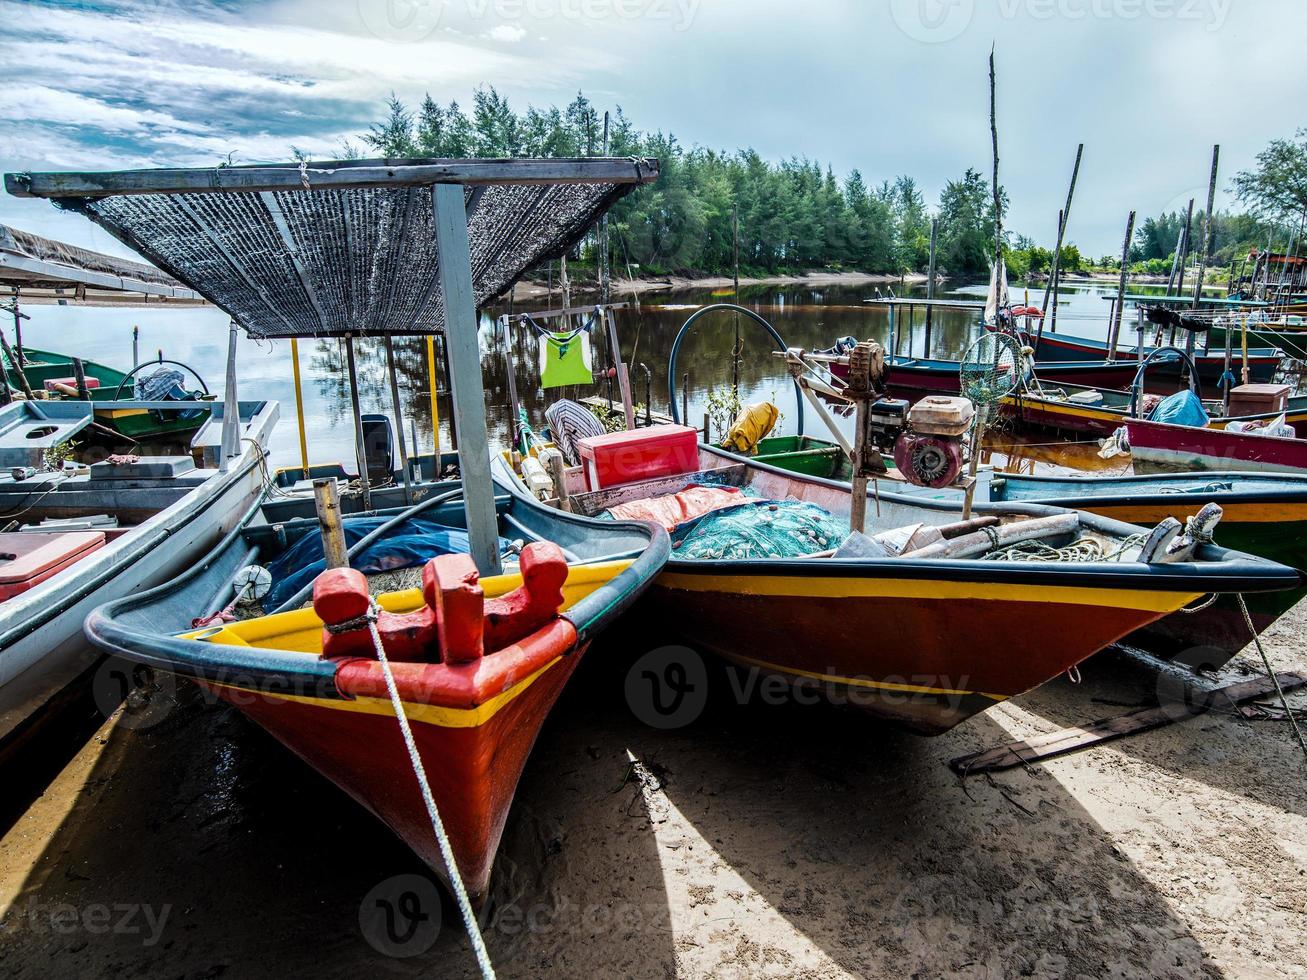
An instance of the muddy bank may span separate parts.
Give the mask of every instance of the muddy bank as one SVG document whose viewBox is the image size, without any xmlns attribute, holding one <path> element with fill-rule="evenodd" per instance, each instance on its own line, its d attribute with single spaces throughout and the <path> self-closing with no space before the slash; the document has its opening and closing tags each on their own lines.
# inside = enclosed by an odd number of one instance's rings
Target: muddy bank
<svg viewBox="0 0 1307 980">
<path fill-rule="evenodd" d="M 778 977 L 884 976 L 1307 977 L 1307 778 L 1286 724 L 1219 712 L 1026 770 L 958 780 L 946 761 L 1010 739 L 1112 715 L 1174 695 L 1175 685 L 1126 655 L 1107 652 L 1084 666 L 1082 684 L 1059 680 L 932 740 L 876 725 L 849 709 L 739 701 L 725 673 L 710 665 L 707 708 L 685 727 L 658 731 L 635 718 L 624 696 L 628 666 L 661 635 L 655 624 L 630 623 L 592 650 L 541 737 L 517 796 L 497 868 L 497 910 L 486 937 L 501 976 Z M 108 722 L 0 840 L 0 974 L 23 977 L 121 974 L 135 976 L 473 976 L 474 965 L 448 900 L 441 912 L 409 876 L 428 877 L 412 855 L 360 809 L 240 715 L 183 684 L 157 690 L 150 705 Z M 1268 637 L 1277 668 L 1306 666 L 1301 606 Z M 389 940 L 376 908 L 436 915 L 410 931 L 400 919 Z M 1222 677 L 1231 682 L 1260 669 L 1245 653 Z M 633 779 L 627 751 L 643 762 L 648 782 Z"/>
</svg>

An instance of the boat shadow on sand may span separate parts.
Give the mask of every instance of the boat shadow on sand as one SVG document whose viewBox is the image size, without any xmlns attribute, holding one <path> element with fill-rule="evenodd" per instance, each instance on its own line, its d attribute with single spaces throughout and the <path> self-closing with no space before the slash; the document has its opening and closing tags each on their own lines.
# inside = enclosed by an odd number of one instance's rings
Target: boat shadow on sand
<svg viewBox="0 0 1307 980">
<path fill-rule="evenodd" d="M 542 733 L 520 786 L 500 852 L 487 943 L 501 975 L 787 975 L 838 968 L 859 975 L 943 974 L 974 969 L 1100 975 L 1113 963 L 1149 975 L 1218 975 L 1199 941 L 1113 837 L 1060 782 L 1038 768 L 960 782 L 946 760 L 1011 739 L 1012 733 L 984 715 L 937 739 L 923 739 L 874 722 L 857 710 L 740 700 L 725 668 L 708 661 L 708 699 L 699 715 L 680 728 L 652 729 L 635 716 L 625 693 L 631 665 L 649 636 L 637 623 L 596 643 Z M 0 945 L 0 966 L 33 976 L 114 972 L 129 964 L 150 973 L 209 977 L 221 972 L 334 975 L 380 965 L 395 975 L 473 976 L 476 969 L 452 903 L 445 897 L 439 937 L 415 956 L 385 959 L 360 923 L 360 907 L 396 876 L 427 875 L 421 863 L 381 825 L 241 715 L 180 684 L 162 721 L 139 730 L 110 726 L 64 773 L 43 804 L 59 821 L 17 882 L 15 854 L 6 857 L 4 891 L 26 923 Z M 63 903 L 81 911 L 98 903 L 170 909 L 154 945 L 139 934 L 41 931 L 41 916 Z M 628 750 L 648 768 L 645 786 L 629 771 Z"/>
</svg>

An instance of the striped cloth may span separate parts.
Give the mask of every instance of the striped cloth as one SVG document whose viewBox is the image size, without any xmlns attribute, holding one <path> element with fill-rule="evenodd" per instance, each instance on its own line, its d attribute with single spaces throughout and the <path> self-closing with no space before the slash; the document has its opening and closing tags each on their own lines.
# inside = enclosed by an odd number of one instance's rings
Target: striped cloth
<svg viewBox="0 0 1307 980">
<path fill-rule="evenodd" d="M 553 443 L 561 451 L 568 465 L 576 465 L 580 463 L 579 454 L 576 447 L 576 440 L 605 434 L 605 429 L 593 413 L 577 402 L 567 399 L 559 399 L 544 412 L 549 425 Z"/>
</svg>

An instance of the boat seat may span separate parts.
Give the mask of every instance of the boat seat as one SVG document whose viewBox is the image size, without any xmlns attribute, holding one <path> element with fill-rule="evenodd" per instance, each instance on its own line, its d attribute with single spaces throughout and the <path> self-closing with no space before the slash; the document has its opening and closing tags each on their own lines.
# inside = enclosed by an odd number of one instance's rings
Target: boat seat
<svg viewBox="0 0 1307 980">
<path fill-rule="evenodd" d="M 92 481 L 121 481 L 128 480 L 171 481 L 195 469 L 194 459 L 189 456 L 144 456 L 142 457 L 131 457 L 129 461 L 115 463 L 109 460 L 91 465 L 89 469 L 89 476 Z"/>
</svg>

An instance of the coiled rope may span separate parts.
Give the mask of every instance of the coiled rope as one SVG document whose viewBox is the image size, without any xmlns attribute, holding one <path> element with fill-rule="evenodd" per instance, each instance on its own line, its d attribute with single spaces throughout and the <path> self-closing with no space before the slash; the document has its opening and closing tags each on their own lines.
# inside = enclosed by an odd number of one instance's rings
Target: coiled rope
<svg viewBox="0 0 1307 980">
<path fill-rule="evenodd" d="M 374 598 L 369 597 L 369 611 L 364 615 L 384 677 L 387 689 L 424 802 L 470 942 L 482 976 L 488 980 L 494 980 L 496 975 L 474 913 L 428 781 L 377 626 L 378 608 Z"/>
<path fill-rule="evenodd" d="M 1143 534 L 1136 534 L 1125 538 L 1117 549 L 1108 553 L 1097 539 L 1087 537 L 1081 538 L 1061 548 L 1057 548 L 1035 541 L 1017 543 L 1003 549 L 994 549 L 984 556 L 984 560 L 1023 562 L 1056 562 L 1079 563 L 1105 561 L 1119 561 L 1124 552 L 1141 547 L 1148 537 Z M 992 542 L 997 543 L 997 536 L 988 528 L 981 528 L 989 534 Z"/>
</svg>

